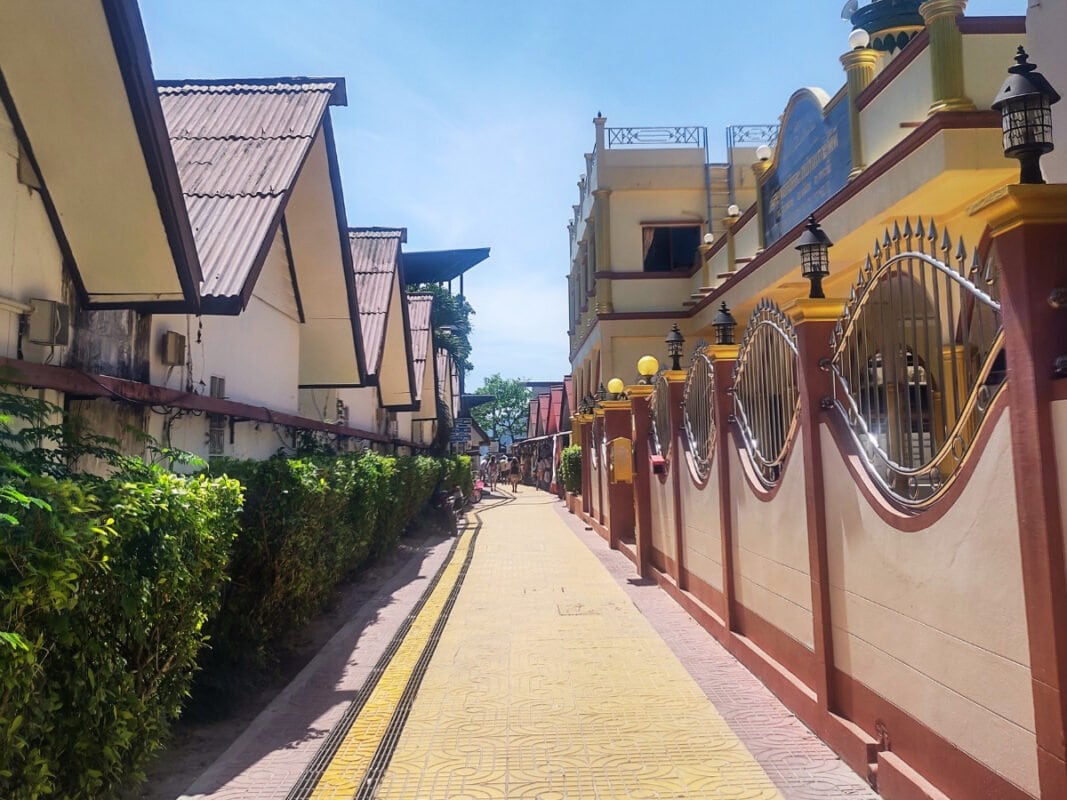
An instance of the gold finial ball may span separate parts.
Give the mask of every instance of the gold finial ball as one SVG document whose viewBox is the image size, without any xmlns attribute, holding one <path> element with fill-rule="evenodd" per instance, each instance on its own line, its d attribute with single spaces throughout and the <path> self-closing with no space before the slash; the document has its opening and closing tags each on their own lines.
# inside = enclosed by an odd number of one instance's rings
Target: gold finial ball
<svg viewBox="0 0 1067 800">
<path fill-rule="evenodd" d="M 622 393 L 625 388 L 624 382 L 618 378 L 612 378 L 607 385 L 607 390 L 611 393 L 616 395 Z"/>
<path fill-rule="evenodd" d="M 650 377 L 656 374 L 659 369 L 659 361 L 653 356 L 647 355 L 640 358 L 637 365 L 638 373 L 645 377 Z"/>
</svg>

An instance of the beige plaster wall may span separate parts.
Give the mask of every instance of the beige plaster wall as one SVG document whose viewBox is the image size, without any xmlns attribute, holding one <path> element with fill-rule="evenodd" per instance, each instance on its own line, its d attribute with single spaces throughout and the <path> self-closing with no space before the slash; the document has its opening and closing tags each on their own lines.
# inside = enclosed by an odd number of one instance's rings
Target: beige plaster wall
<svg viewBox="0 0 1067 800">
<path fill-rule="evenodd" d="M 694 475 L 687 457 L 681 477 L 681 505 L 683 513 L 683 529 L 685 540 L 686 569 L 717 590 L 722 591 L 722 568 L 720 514 L 720 493 L 718 487 L 717 463 L 713 460 L 707 485 L 703 488 L 697 486 Z"/>
<path fill-rule="evenodd" d="M 803 467 L 803 444 L 798 435 L 791 446 L 793 450 L 785 467 L 777 493 L 770 502 L 764 502 L 756 496 L 743 471 L 742 459 L 749 456 L 731 447 L 731 499 L 734 524 L 734 558 L 736 597 L 742 605 L 808 648 L 813 648 L 813 628 L 809 561 L 805 509 L 805 481 Z"/>
<path fill-rule="evenodd" d="M 683 302 L 688 299 L 693 289 L 691 285 L 694 279 L 699 280 L 700 271 L 692 278 L 683 272 L 672 278 L 652 277 L 646 280 L 612 280 L 612 297 L 614 311 L 618 313 L 638 311 L 681 311 Z"/>
<path fill-rule="evenodd" d="M 1063 45 L 1063 33 L 1067 28 L 1067 4 L 1061 0 L 1028 0 L 1026 35 L 1028 50 L 1039 70 L 1060 93 L 1064 95 L 1067 85 L 1067 49 Z M 1062 101 L 1052 107 L 1055 140 L 1060 146 L 1041 160 L 1048 181 L 1060 183 L 1067 182 L 1067 140 L 1067 105 Z"/>
<path fill-rule="evenodd" d="M 911 133 L 912 127 L 902 127 L 901 123 L 920 123 L 926 120 L 933 98 L 931 56 L 929 46 L 915 57 L 893 81 L 880 92 L 874 98 L 859 114 L 861 133 L 865 163 L 871 164 Z"/>
<path fill-rule="evenodd" d="M 63 260 L 39 193 L 18 181 L 18 144 L 12 124 L 4 109 L 0 105 L 0 296 L 24 303 L 34 298 L 64 301 Z M 0 354 L 15 358 L 17 349 L 18 312 L 0 305 Z M 24 355 L 27 360 L 41 363 L 50 353 L 50 349 L 24 342 Z M 57 348 L 53 363 L 62 363 L 66 348 Z"/>
<path fill-rule="evenodd" d="M 241 315 L 235 316 L 154 315 L 152 319 L 152 346 L 150 370 L 152 384 L 183 390 L 190 380 L 196 392 L 208 394 L 211 375 L 225 377 L 227 398 L 292 413 L 299 413 L 298 384 L 301 326 L 296 316 L 295 303 L 281 233 L 276 236 L 248 306 Z M 172 329 L 186 336 L 192 370 L 187 375 L 187 367 L 165 367 L 160 360 L 163 333 Z"/>
<path fill-rule="evenodd" d="M 650 481 L 650 500 L 652 535 L 652 545 L 667 558 L 674 559 L 676 551 L 675 516 L 673 488 L 673 475 L 669 471 L 664 482 L 659 476 L 653 475 Z M 670 465 L 671 472 L 677 468 L 678 464 L 672 459 Z"/>
<path fill-rule="evenodd" d="M 228 424 L 225 432 L 224 456 L 233 458 L 261 460 L 268 458 L 283 447 L 291 447 L 292 442 L 285 430 L 275 428 L 267 423 L 241 422 L 234 426 L 234 443 L 230 442 Z M 197 455 L 204 459 L 208 458 L 208 440 L 209 420 L 207 415 L 194 416 L 181 414 L 170 426 L 169 440 L 164 432 L 165 416 L 158 414 L 150 414 L 147 432 L 159 442 Z"/>
<path fill-rule="evenodd" d="M 642 272 L 643 265 L 642 223 L 687 223 L 700 225 L 705 222 L 707 201 L 702 185 L 698 183 L 699 188 L 667 190 L 647 188 L 641 191 L 612 191 L 610 204 L 611 210 L 610 231 L 612 271 Z M 662 185 L 655 177 L 654 171 L 650 171 L 650 186 Z"/>
<path fill-rule="evenodd" d="M 821 430 L 825 477 L 834 654 L 837 667 L 920 721 L 951 743 L 1030 793 L 1037 794 L 1037 770 L 1027 636 L 1015 501 L 1011 472 L 1009 415 L 1005 413 L 999 420 L 961 497 L 942 518 L 920 533 L 899 532 L 882 519 L 856 487 L 827 428 Z"/>
<path fill-rule="evenodd" d="M 978 109 L 985 110 L 990 108 L 994 99 L 1007 77 L 1007 69 L 1013 65 L 1017 46 L 1026 44 L 1026 36 L 1013 34 L 995 35 L 982 35 L 972 34 L 963 37 L 963 45 L 965 84 L 965 90 Z M 1066 17 L 1063 24 L 1067 24 Z"/>
<path fill-rule="evenodd" d="M 383 405 L 403 405 L 412 402 L 412 388 L 408 367 L 408 354 L 404 331 L 402 304 L 406 302 L 397 277 L 393 282 L 389 312 L 383 345 L 383 350 L 379 370 L 379 385 Z"/>
</svg>

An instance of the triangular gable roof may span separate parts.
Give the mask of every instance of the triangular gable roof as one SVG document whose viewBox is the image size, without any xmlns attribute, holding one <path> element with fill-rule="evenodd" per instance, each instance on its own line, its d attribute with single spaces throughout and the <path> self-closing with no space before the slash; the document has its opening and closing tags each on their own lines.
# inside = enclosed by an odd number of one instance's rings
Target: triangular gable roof
<svg viewBox="0 0 1067 800">
<path fill-rule="evenodd" d="M 538 436 L 542 436 L 548 433 L 548 428 L 550 401 L 550 392 L 545 392 L 538 395 Z"/>
<path fill-rule="evenodd" d="M 319 131 L 329 105 L 345 103 L 343 79 L 278 78 L 257 80 L 203 81 L 158 81 L 157 85 L 203 273 L 201 287 L 202 307 L 206 312 L 236 314 L 245 306 L 273 240 L 295 182 Z"/>
<path fill-rule="evenodd" d="M 48 216 L 59 249 L 81 302 L 92 308 L 131 308 L 160 313 L 195 311 L 199 304 L 200 266 L 152 74 L 148 45 L 136 1 L 52 2 L 0 2 L 0 101 L 8 114 Z"/>
<path fill-rule="evenodd" d="M 531 399 L 529 402 L 529 413 L 527 433 L 527 438 L 535 438 L 537 435 L 538 407 L 538 399 Z"/>
<path fill-rule="evenodd" d="M 367 363 L 367 373 L 370 378 L 380 373 L 393 291 L 398 279 L 401 245 L 407 233 L 402 229 L 366 228 L 349 229 L 349 239 L 359 307 L 359 317 Z"/>
<path fill-rule="evenodd" d="M 563 395 L 559 421 L 560 431 L 571 431 L 571 415 L 575 407 L 573 403 L 573 381 L 572 376 L 565 376 L 563 386 Z"/>
<path fill-rule="evenodd" d="M 560 432 L 561 411 L 563 399 L 564 388 L 562 384 L 561 385 L 552 387 L 550 399 L 548 424 L 546 433 L 553 434 Z"/>
<path fill-rule="evenodd" d="M 431 334 L 430 325 L 433 295 L 427 294 L 407 294 L 406 298 L 408 307 L 412 347 L 412 359 L 414 366 L 415 385 L 414 402 L 420 403 L 423 396 L 425 368 L 431 345 Z"/>
</svg>

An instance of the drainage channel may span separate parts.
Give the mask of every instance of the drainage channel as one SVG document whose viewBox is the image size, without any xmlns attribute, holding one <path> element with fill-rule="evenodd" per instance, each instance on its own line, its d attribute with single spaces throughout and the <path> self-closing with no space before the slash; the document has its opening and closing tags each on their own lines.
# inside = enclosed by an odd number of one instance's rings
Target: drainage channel
<svg viewBox="0 0 1067 800">
<path fill-rule="evenodd" d="M 321 798 L 340 796 L 336 790 L 344 791 L 346 797 L 369 798 L 389 763 L 425 672 L 449 617 L 472 559 L 480 523 L 473 527 L 468 523 L 457 536 L 444 563 L 408 615 L 338 723 L 332 730 L 287 796 L 285 800 L 317 800 Z M 466 545 L 466 555 L 438 612 L 433 627 L 424 638 L 422 647 L 394 707 L 384 732 L 379 737 L 372 732 L 355 731 L 360 715 L 379 689 L 388 698 L 398 676 L 392 676 L 383 681 L 416 624 L 424 612 L 433 613 L 433 607 L 427 608 L 443 580 L 453 569 L 457 551 L 462 544 Z M 341 752 L 351 738 L 358 744 L 373 739 L 379 740 L 369 763 L 360 775 L 349 775 L 343 765 L 339 767 L 333 762 L 346 760 L 346 754 Z M 324 780 L 330 772 L 333 786 L 324 786 Z M 408 651 L 419 642 L 407 642 Z M 378 698 L 377 706 L 382 706 L 382 699 Z"/>
</svg>

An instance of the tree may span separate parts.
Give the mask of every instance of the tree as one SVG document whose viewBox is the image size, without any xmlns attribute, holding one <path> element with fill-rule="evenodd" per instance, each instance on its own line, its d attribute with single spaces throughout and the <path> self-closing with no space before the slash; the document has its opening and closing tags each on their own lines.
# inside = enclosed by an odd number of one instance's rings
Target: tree
<svg viewBox="0 0 1067 800">
<path fill-rule="evenodd" d="M 494 401 L 473 408 L 470 413 L 480 427 L 491 437 L 498 440 L 506 434 L 514 438 L 525 438 L 528 427 L 530 391 L 524 379 L 504 379 L 497 373 L 487 378 L 475 394 L 494 396 Z"/>
<path fill-rule="evenodd" d="M 475 312 L 463 296 L 451 294 L 448 289 L 436 284 L 420 284 L 407 287 L 408 293 L 432 294 L 434 298 L 431 314 L 431 324 L 434 348 L 446 350 L 459 370 L 468 371 L 474 367 L 469 360 L 471 349 L 469 338 L 472 328 L 470 318 Z"/>
</svg>

